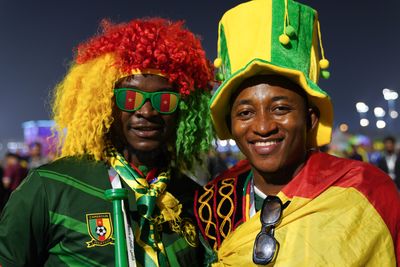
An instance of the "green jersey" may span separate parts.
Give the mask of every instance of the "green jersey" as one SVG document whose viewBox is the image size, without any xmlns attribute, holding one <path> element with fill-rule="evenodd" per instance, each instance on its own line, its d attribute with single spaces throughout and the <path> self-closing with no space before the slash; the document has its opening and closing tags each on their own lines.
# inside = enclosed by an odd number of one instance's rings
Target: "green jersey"
<svg viewBox="0 0 400 267">
<path fill-rule="evenodd" d="M 114 266 L 114 244 L 112 212 L 112 203 L 106 200 L 104 196 L 104 191 L 111 188 L 107 165 L 102 162 L 97 162 L 84 158 L 75 158 L 71 157 L 58 160 L 52 163 L 33 170 L 24 181 L 12 194 L 2 214 L 0 221 L 0 266 Z M 159 233 L 167 255 L 170 266 L 197 266 L 201 262 L 202 252 L 198 246 L 189 245 L 184 236 L 170 230 L 167 225 L 163 226 Z M 192 197 L 196 184 L 189 179 L 176 178 L 177 174 L 171 174 L 172 181 L 167 190 L 183 203 L 183 212 L 182 217 L 190 218 L 192 210 Z M 137 210 L 133 191 L 127 186 L 122 185 L 129 190 L 129 196 L 125 208 L 128 217 L 128 221 L 133 222 L 137 216 Z M 145 259 L 140 255 L 136 255 L 137 266 L 145 266 Z"/>
</svg>

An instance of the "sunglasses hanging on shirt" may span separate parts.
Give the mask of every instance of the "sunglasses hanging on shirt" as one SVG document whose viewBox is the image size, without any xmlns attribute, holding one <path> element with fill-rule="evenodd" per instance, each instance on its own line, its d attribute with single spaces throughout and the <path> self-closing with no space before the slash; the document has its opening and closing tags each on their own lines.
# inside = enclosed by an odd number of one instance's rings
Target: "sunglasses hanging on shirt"
<svg viewBox="0 0 400 267">
<path fill-rule="evenodd" d="M 254 244 L 253 251 L 253 262 L 256 264 L 260 264 L 265 265 L 275 260 L 277 254 L 279 250 L 279 242 L 275 239 L 274 234 L 276 225 L 279 224 L 282 216 L 282 211 L 289 205 L 290 201 L 287 201 L 284 205 L 278 197 L 268 195 L 264 200 L 260 216 L 261 223 L 262 225 L 261 230 L 256 237 Z"/>
</svg>

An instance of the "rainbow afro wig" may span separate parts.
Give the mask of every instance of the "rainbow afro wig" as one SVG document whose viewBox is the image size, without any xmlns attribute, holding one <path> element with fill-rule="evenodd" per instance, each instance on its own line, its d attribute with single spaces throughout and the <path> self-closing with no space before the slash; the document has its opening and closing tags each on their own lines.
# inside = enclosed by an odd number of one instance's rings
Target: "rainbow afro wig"
<svg viewBox="0 0 400 267">
<path fill-rule="evenodd" d="M 55 88 L 53 99 L 53 117 L 56 123 L 56 130 L 59 137 L 60 156 L 75 156 L 90 155 L 96 160 L 107 160 L 107 147 L 110 141 L 109 134 L 114 119 L 113 114 L 114 105 L 113 96 L 114 86 L 119 79 L 137 73 L 159 73 L 169 79 L 169 82 L 175 86 L 183 99 L 179 105 L 179 117 L 174 157 L 180 165 L 184 162 L 187 167 L 191 166 L 193 159 L 208 149 L 213 136 L 209 113 L 208 104 L 211 95 L 209 83 L 213 76 L 213 68 L 207 58 L 198 38 L 183 26 L 183 22 L 173 22 L 159 18 L 133 20 L 127 23 L 114 24 L 104 19 L 101 24 L 102 33 L 81 44 L 77 48 L 75 59 L 66 76 Z"/>
</svg>

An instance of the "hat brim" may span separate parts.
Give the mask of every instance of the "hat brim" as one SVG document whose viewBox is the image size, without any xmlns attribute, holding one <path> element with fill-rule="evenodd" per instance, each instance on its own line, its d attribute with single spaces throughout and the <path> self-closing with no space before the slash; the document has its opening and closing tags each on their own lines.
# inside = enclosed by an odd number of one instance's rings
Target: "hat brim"
<svg viewBox="0 0 400 267">
<path fill-rule="evenodd" d="M 230 111 L 230 103 L 231 97 L 241 83 L 252 76 L 261 75 L 272 74 L 284 76 L 291 80 L 302 87 L 308 95 L 308 100 L 319 109 L 320 115 L 317 127 L 310 133 L 308 137 L 310 145 L 315 146 L 321 146 L 329 143 L 331 139 L 332 126 L 333 122 L 333 108 L 329 96 L 322 90 L 315 83 L 309 79 L 300 71 L 276 65 L 264 60 L 258 59 L 253 59 L 243 68 L 237 71 L 228 79 L 223 82 L 213 96 L 210 102 L 210 107 L 213 124 L 217 134 L 220 139 L 231 139 L 232 136 L 227 124 L 227 117 Z"/>
</svg>

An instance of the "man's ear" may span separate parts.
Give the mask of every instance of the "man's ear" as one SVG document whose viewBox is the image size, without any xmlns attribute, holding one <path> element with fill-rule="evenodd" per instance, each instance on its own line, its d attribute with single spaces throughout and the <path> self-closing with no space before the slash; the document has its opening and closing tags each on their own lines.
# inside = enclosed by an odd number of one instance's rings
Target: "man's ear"
<svg viewBox="0 0 400 267">
<path fill-rule="evenodd" d="M 318 125 L 320 113 L 318 109 L 319 108 L 314 107 L 310 107 L 308 108 L 307 117 L 307 130 L 310 132 L 316 129 L 317 125 Z"/>
</svg>

